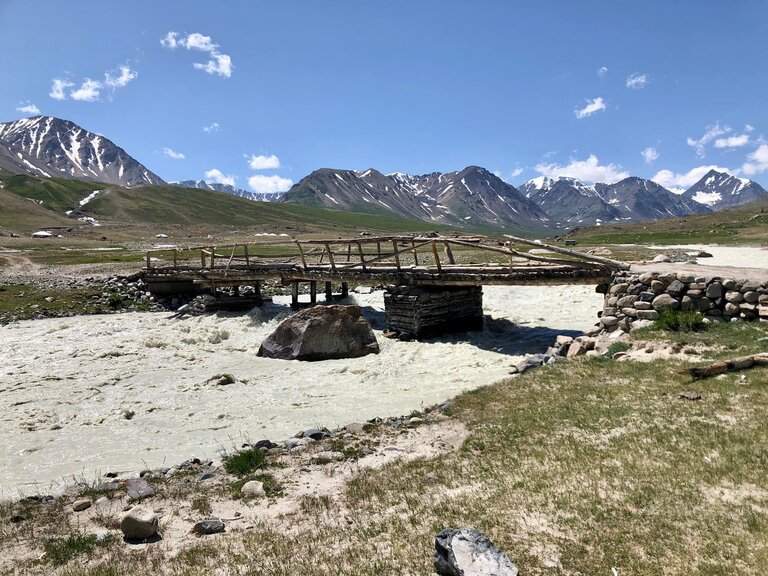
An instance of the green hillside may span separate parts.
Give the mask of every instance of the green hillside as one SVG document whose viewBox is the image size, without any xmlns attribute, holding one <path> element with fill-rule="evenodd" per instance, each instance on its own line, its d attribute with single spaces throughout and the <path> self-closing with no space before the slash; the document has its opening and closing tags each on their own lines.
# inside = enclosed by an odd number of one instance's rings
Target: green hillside
<svg viewBox="0 0 768 576">
<path fill-rule="evenodd" d="M 564 236 L 590 244 L 654 243 L 661 244 L 704 243 L 768 245 L 768 196 L 759 200 L 731 210 L 632 224 L 608 224 L 598 227 L 591 227 L 572 231 Z"/>
<path fill-rule="evenodd" d="M 31 231 L 35 229 L 43 229 L 47 227 L 62 226 L 70 226 L 74 224 L 72 220 L 51 211 L 30 200 L 0 188 L 0 230 L 6 230 L 10 232 Z"/>
<path fill-rule="evenodd" d="M 132 188 L 111 188 L 88 204 L 83 210 L 104 222 L 181 225 L 236 226 L 271 226 L 282 228 L 289 226 L 319 230 L 342 229 L 364 229 L 394 231 L 415 231 L 436 229 L 434 225 L 416 220 L 411 220 L 389 216 L 346 212 L 306 206 L 250 201 L 224 193 L 205 190 L 182 188 L 166 185 L 155 185 Z M 450 230 L 449 226 L 440 229 Z"/>
<path fill-rule="evenodd" d="M 77 207 L 79 202 L 95 190 L 103 189 L 109 186 L 108 184 L 79 180 L 73 180 L 58 178 L 41 178 L 20 174 L 13 175 L 6 173 L 0 173 L 0 180 L 4 189 L 19 196 L 42 202 L 41 206 L 63 215 L 66 211 Z"/>
</svg>

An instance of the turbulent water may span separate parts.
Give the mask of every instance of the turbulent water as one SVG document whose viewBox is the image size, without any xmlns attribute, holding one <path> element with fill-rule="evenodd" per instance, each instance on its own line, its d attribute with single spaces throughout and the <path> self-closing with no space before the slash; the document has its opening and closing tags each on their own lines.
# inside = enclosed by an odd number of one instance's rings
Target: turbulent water
<svg viewBox="0 0 768 576">
<path fill-rule="evenodd" d="M 558 286 L 550 287 L 488 287 L 484 288 L 485 331 L 421 342 L 391 341 L 380 336 L 385 323 L 382 292 L 354 296 L 375 328 L 382 353 L 361 358 L 310 363 L 259 358 L 255 355 L 260 343 L 290 311 L 284 304 L 269 304 L 247 315 L 216 315 L 176 320 L 158 312 L 26 321 L 0 328 L 3 353 L 0 387 L 0 494 L 43 492 L 73 476 L 93 480 L 99 471 L 126 470 L 176 463 L 191 456 L 215 457 L 217 449 L 230 448 L 247 439 L 283 439 L 306 427 L 322 425 L 332 427 L 377 416 L 399 415 L 502 379 L 523 355 L 546 350 L 558 333 L 585 330 L 593 324 L 602 301 L 592 286 Z M 208 382 L 220 373 L 231 373 L 238 381 L 225 387 Z"/>
</svg>

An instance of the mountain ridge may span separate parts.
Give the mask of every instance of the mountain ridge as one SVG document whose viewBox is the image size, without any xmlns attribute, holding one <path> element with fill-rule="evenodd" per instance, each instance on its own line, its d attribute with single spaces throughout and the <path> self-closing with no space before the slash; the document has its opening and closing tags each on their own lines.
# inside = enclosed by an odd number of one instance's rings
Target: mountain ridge
<svg viewBox="0 0 768 576">
<path fill-rule="evenodd" d="M 11 122 L 0 123 L 0 167 L 15 171 L 20 169 L 25 173 L 38 176 L 71 178 L 96 181 L 123 186 L 132 186 L 150 184 L 163 184 L 164 180 L 155 174 L 106 137 L 91 132 L 70 121 L 50 116 L 34 116 Z"/>
</svg>

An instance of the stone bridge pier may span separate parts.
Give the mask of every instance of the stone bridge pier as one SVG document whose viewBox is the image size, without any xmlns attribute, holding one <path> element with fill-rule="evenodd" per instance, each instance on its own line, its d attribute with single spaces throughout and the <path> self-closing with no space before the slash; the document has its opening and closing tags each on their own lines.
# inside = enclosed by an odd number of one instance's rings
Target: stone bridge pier
<svg viewBox="0 0 768 576">
<path fill-rule="evenodd" d="M 420 339 L 447 333 L 481 330 L 483 326 L 482 286 L 389 286 L 384 293 L 384 300 L 388 329 L 399 334 L 403 337 Z"/>
</svg>

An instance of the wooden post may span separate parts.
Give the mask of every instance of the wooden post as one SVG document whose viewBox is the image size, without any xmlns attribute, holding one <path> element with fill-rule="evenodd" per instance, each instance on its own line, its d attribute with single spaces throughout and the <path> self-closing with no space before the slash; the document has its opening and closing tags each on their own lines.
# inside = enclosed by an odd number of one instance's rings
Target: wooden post
<svg viewBox="0 0 768 576">
<path fill-rule="evenodd" d="M 436 245 L 436 242 L 432 242 L 431 245 L 435 261 L 436 266 L 438 270 L 438 273 L 442 273 L 442 269 Z"/>
<path fill-rule="evenodd" d="M 248 245 L 246 244 L 244 244 L 244 254 L 247 268 L 248 267 L 250 267 L 249 255 L 248 250 Z"/>
<path fill-rule="evenodd" d="M 325 299 L 326 303 L 328 303 L 332 301 L 332 283 L 326 280 L 325 285 Z"/>
<path fill-rule="evenodd" d="M 358 241 L 356 244 L 357 244 L 358 251 L 360 258 L 362 266 L 362 270 L 366 272 L 366 267 L 365 262 L 364 255 L 361 242 Z"/>
<path fill-rule="evenodd" d="M 315 281 L 310 281 L 310 303 L 315 304 L 316 304 L 317 300 L 317 282 Z"/>
<path fill-rule="evenodd" d="M 450 246 L 449 242 L 444 242 L 445 252 L 448 258 L 450 264 L 455 264 L 455 260 Z"/>
<path fill-rule="evenodd" d="M 394 255 L 395 263 L 396 261 L 397 270 L 400 271 L 401 267 L 399 255 L 398 250 L 398 244 L 396 240 L 392 241 Z"/>
<path fill-rule="evenodd" d="M 307 265 L 302 247 L 298 240 L 296 242 L 297 247 L 298 247 L 303 268 L 306 270 L 307 269 Z"/>
<path fill-rule="evenodd" d="M 178 251 L 175 247 L 173 253 L 173 259 L 174 269 L 178 268 L 177 267 L 177 261 Z"/>
<path fill-rule="evenodd" d="M 211 249 L 210 258 L 211 256 L 210 264 L 210 269 L 214 269 L 215 265 L 215 247 L 213 246 L 209 248 Z"/>
<path fill-rule="evenodd" d="M 148 270 L 151 269 L 151 261 L 150 252 L 147 252 L 146 255 L 146 266 Z"/>
<path fill-rule="evenodd" d="M 205 268 L 206 266 L 205 249 L 203 248 L 200 249 L 201 263 L 201 268 Z"/>
<path fill-rule="evenodd" d="M 415 242 L 413 239 L 411 242 L 413 247 L 412 251 L 414 259 L 414 265 L 417 266 L 418 266 L 418 258 L 417 253 L 415 247 Z"/>
<path fill-rule="evenodd" d="M 325 249 L 328 253 L 330 265 L 332 270 L 336 270 L 334 256 L 329 244 L 325 242 Z"/>
<path fill-rule="evenodd" d="M 298 281 L 293 281 L 292 284 L 291 307 L 298 307 L 299 297 L 299 285 Z"/>
<path fill-rule="evenodd" d="M 377 250 L 377 257 L 381 257 L 381 242 L 379 241 L 376 242 Z"/>
<path fill-rule="evenodd" d="M 351 243 L 347 245 L 347 258 L 346 262 L 348 263 L 351 262 Z"/>
<path fill-rule="evenodd" d="M 341 297 L 343 298 L 347 297 L 349 293 L 349 289 L 348 284 L 347 282 L 342 282 L 341 285 Z"/>
</svg>

